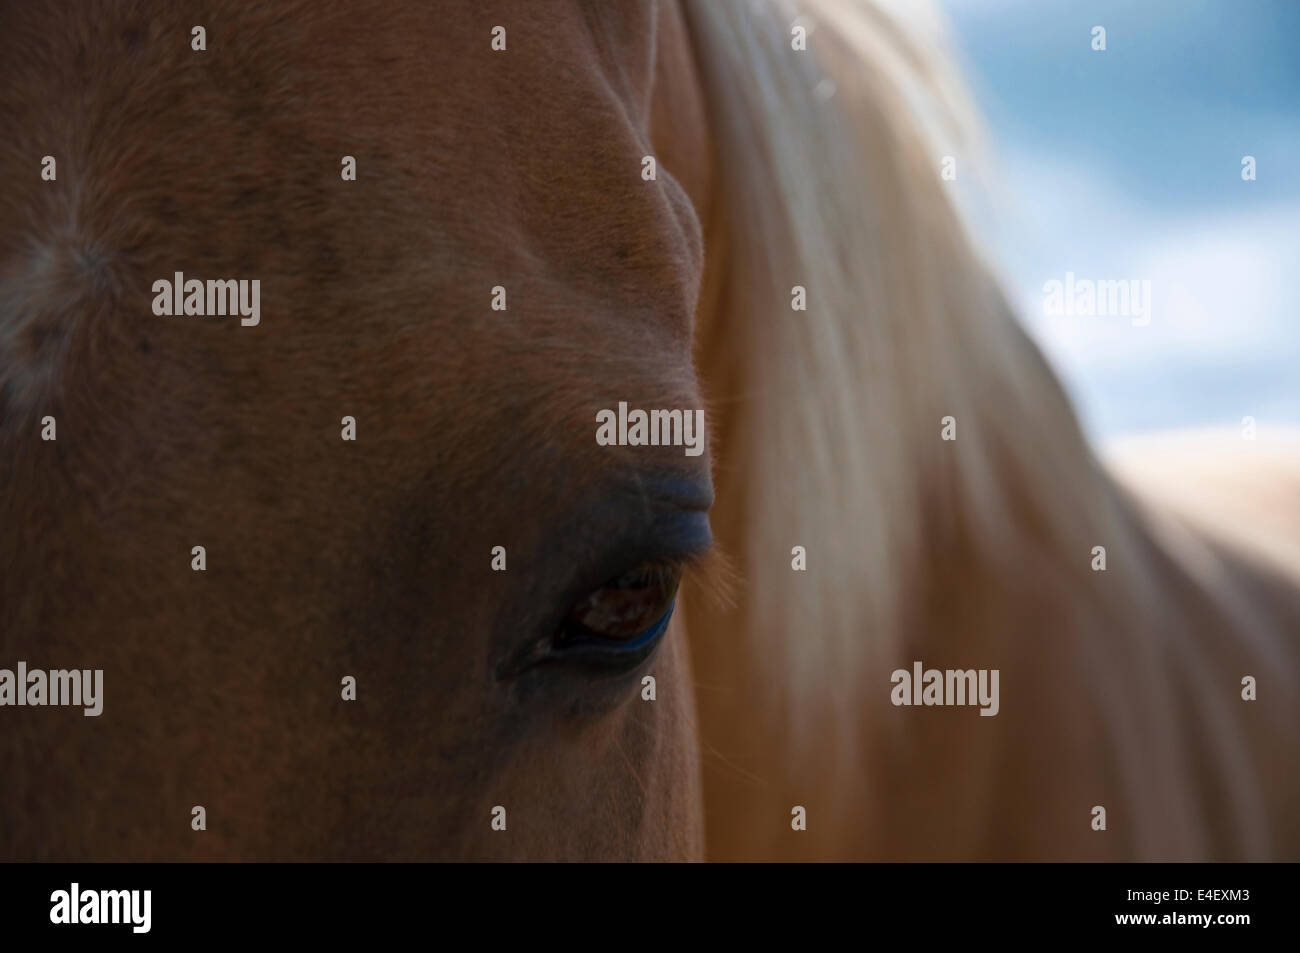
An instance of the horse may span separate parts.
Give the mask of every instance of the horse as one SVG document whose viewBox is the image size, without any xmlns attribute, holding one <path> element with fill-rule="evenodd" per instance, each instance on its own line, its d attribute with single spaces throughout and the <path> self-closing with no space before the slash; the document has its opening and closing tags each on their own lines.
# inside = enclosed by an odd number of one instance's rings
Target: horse
<svg viewBox="0 0 1300 953">
<path fill-rule="evenodd" d="M 101 712 L 52 705 L 15 680 L 3 711 L 0 856 L 7 860 L 1211 860 L 1300 857 L 1300 579 L 1284 516 L 1236 507 L 1229 532 L 1195 516 L 1220 497 L 1190 491 L 1177 509 L 1138 460 L 1126 470 L 1092 450 L 1059 383 L 1017 319 L 938 170 L 937 136 L 968 143 L 970 108 L 941 47 L 873 2 L 704 0 L 322 5 L 215 0 L 201 16 L 144 0 L 0 7 L 0 567 L 0 666 L 102 673 Z M 893 677 L 917 664 L 1000 674 L 996 715 L 964 705 L 897 705 Z M 1226 444 L 1241 497 L 1265 486 L 1294 514 L 1295 455 L 1256 456 Z M 205 306 L 204 282 L 258 281 L 258 320 Z M 690 454 L 673 426 L 704 410 L 707 452 Z M 1175 482 L 1196 487 L 1196 452 Z M 598 435 L 617 407 L 616 439 Z"/>
</svg>

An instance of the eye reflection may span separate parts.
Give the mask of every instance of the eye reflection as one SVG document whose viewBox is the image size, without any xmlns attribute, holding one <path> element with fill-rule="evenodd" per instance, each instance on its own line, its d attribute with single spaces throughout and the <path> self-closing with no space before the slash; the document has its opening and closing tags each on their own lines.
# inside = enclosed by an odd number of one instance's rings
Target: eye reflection
<svg viewBox="0 0 1300 953">
<path fill-rule="evenodd" d="M 560 632 L 560 644 L 579 642 L 599 642 L 615 647 L 628 647 L 658 635 L 665 627 L 672 608 L 681 578 L 680 567 L 660 564 L 644 564 L 593 591 L 577 603 L 566 618 Z"/>
</svg>

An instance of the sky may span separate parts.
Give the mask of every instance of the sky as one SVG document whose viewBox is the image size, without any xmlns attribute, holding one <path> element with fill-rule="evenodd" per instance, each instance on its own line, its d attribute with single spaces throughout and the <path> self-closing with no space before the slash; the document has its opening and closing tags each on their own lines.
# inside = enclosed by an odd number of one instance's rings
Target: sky
<svg viewBox="0 0 1300 953">
<path fill-rule="evenodd" d="M 1300 102 L 1300 0 L 936 0 L 948 19 L 948 36 L 982 117 L 990 147 L 988 202 L 973 225 L 997 262 L 1023 320 L 1066 382 L 1088 431 L 1099 440 L 1171 428 L 1240 427 L 1243 416 L 1255 417 L 1260 428 L 1300 425 Z M 1055 279 L 1064 285 L 1069 271 L 1075 280 L 1150 281 L 1149 321 L 1136 314 L 1049 314 L 1044 286 Z M 1256 180 L 1242 181 L 1242 157 L 1254 156 Z M 1094 26 L 1105 27 L 1106 51 L 1092 50 Z"/>
</svg>

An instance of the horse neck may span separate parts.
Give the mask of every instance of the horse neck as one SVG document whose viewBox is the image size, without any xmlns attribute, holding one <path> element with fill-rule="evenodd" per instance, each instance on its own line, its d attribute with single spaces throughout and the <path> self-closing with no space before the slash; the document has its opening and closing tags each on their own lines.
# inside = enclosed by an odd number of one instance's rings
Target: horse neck
<svg viewBox="0 0 1300 953">
<path fill-rule="evenodd" d="M 788 25 L 747 5 L 706 4 L 689 10 L 714 122 L 717 168 L 728 170 L 708 228 L 709 266 L 698 321 L 697 358 L 708 401 L 717 493 L 715 536 L 744 579 L 736 607 L 726 612 L 687 596 L 715 849 L 730 857 L 767 849 L 743 814 L 789 810 L 814 778 L 845 813 L 827 835 L 852 844 L 855 816 L 864 831 L 879 828 L 851 804 L 876 795 L 863 765 L 888 761 L 889 672 L 930 658 L 940 667 L 998 667 L 1028 638 L 1061 639 L 1042 659 L 1073 660 L 1106 620 L 1142 618 L 1142 590 L 1157 588 L 1134 555 L 1148 545 L 1140 524 L 1093 459 L 1063 391 L 1019 326 L 970 242 L 937 174 L 936 156 L 917 131 L 901 79 L 857 46 L 836 47 L 837 37 L 872 35 L 872 24 L 840 23 L 834 36 L 819 30 L 819 57 L 791 55 Z M 1099 587 L 1090 567 L 1094 545 L 1127 568 Z M 796 848 L 820 857 L 834 847 L 812 835 Z M 1149 668 L 1140 643 L 1120 650 L 1134 652 L 1134 672 Z M 792 309 L 795 285 L 805 290 L 806 311 Z M 806 551 L 806 571 L 793 568 L 795 546 Z M 836 84 L 829 101 L 816 92 L 828 78 Z"/>
<path fill-rule="evenodd" d="M 860 46 L 835 46 L 836 37 L 875 33 L 870 24 L 843 22 L 818 32 L 818 57 L 791 54 L 785 23 L 748 4 L 704 4 L 688 9 L 714 122 L 717 167 L 727 171 L 708 226 L 709 264 L 698 322 L 697 357 L 708 398 L 719 495 L 715 519 L 746 575 L 752 613 L 777 629 L 770 641 L 774 663 L 796 681 L 814 681 L 827 667 L 852 672 L 869 648 L 892 649 L 932 599 L 935 574 L 976 565 L 1012 579 L 1029 552 L 1042 564 L 1088 568 L 1091 546 L 1135 546 L 1140 531 L 1094 459 L 1059 384 L 1017 322 L 975 251 L 938 175 L 936 158 L 915 124 L 903 78 L 868 59 Z M 783 622 L 792 603 L 805 628 L 817 631 L 821 652 L 788 645 Z M 793 576 L 791 549 L 807 549 L 808 576 Z M 794 288 L 802 288 L 807 310 L 793 310 Z M 825 101 L 816 92 L 829 78 L 837 92 Z"/>
</svg>

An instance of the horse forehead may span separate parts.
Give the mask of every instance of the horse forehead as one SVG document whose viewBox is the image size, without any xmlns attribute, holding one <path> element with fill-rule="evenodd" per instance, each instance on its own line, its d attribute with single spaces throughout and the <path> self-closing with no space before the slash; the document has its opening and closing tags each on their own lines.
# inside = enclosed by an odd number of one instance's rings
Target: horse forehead
<svg viewBox="0 0 1300 953">
<path fill-rule="evenodd" d="M 482 176 L 485 163 L 496 165 L 508 159 L 518 163 L 560 151 L 574 154 L 603 145 L 624 146 L 645 138 L 653 80 L 656 17 L 651 6 L 636 3 L 601 6 L 564 3 L 521 3 L 487 13 L 473 5 L 449 15 L 449 33 L 438 43 L 434 68 L 438 87 L 425 102 L 436 125 L 456 132 L 450 157 Z"/>
<path fill-rule="evenodd" d="M 703 259 L 696 143 L 680 182 L 663 162 L 681 155 L 682 123 L 674 127 L 667 156 L 660 156 L 650 138 L 666 125 L 663 116 L 696 89 L 679 78 L 664 83 L 665 58 L 657 42 L 679 54 L 686 37 L 675 5 L 633 4 L 523 4 L 504 13 L 465 12 L 457 28 L 467 32 L 454 57 L 438 69 L 446 81 L 433 107 L 435 138 L 443 137 L 434 188 L 445 214 L 435 224 L 443 300 L 456 301 L 460 289 L 502 288 L 498 306 L 529 305 L 531 335 L 589 343 L 622 328 L 612 343 L 669 344 L 687 360 Z M 511 323 L 505 317 L 492 328 L 492 336 L 509 344 Z M 489 48 L 494 25 L 504 27 L 504 51 Z M 481 326 L 452 317 L 457 333 L 471 335 Z M 699 120 L 698 102 L 681 111 Z"/>
<path fill-rule="evenodd" d="M 476 1 L 446 15 L 455 22 L 441 46 L 449 62 L 453 62 L 469 96 L 492 111 L 495 104 L 508 104 L 511 98 L 501 94 L 514 91 L 533 105 L 521 118 L 536 117 L 549 124 L 566 117 L 574 125 L 583 125 L 592 118 L 582 110 L 596 98 L 613 102 L 633 125 L 644 128 L 654 79 L 657 33 L 665 11 L 653 0 L 628 0 L 618 3 L 571 3 L 524 0 L 487 12 Z"/>
</svg>

